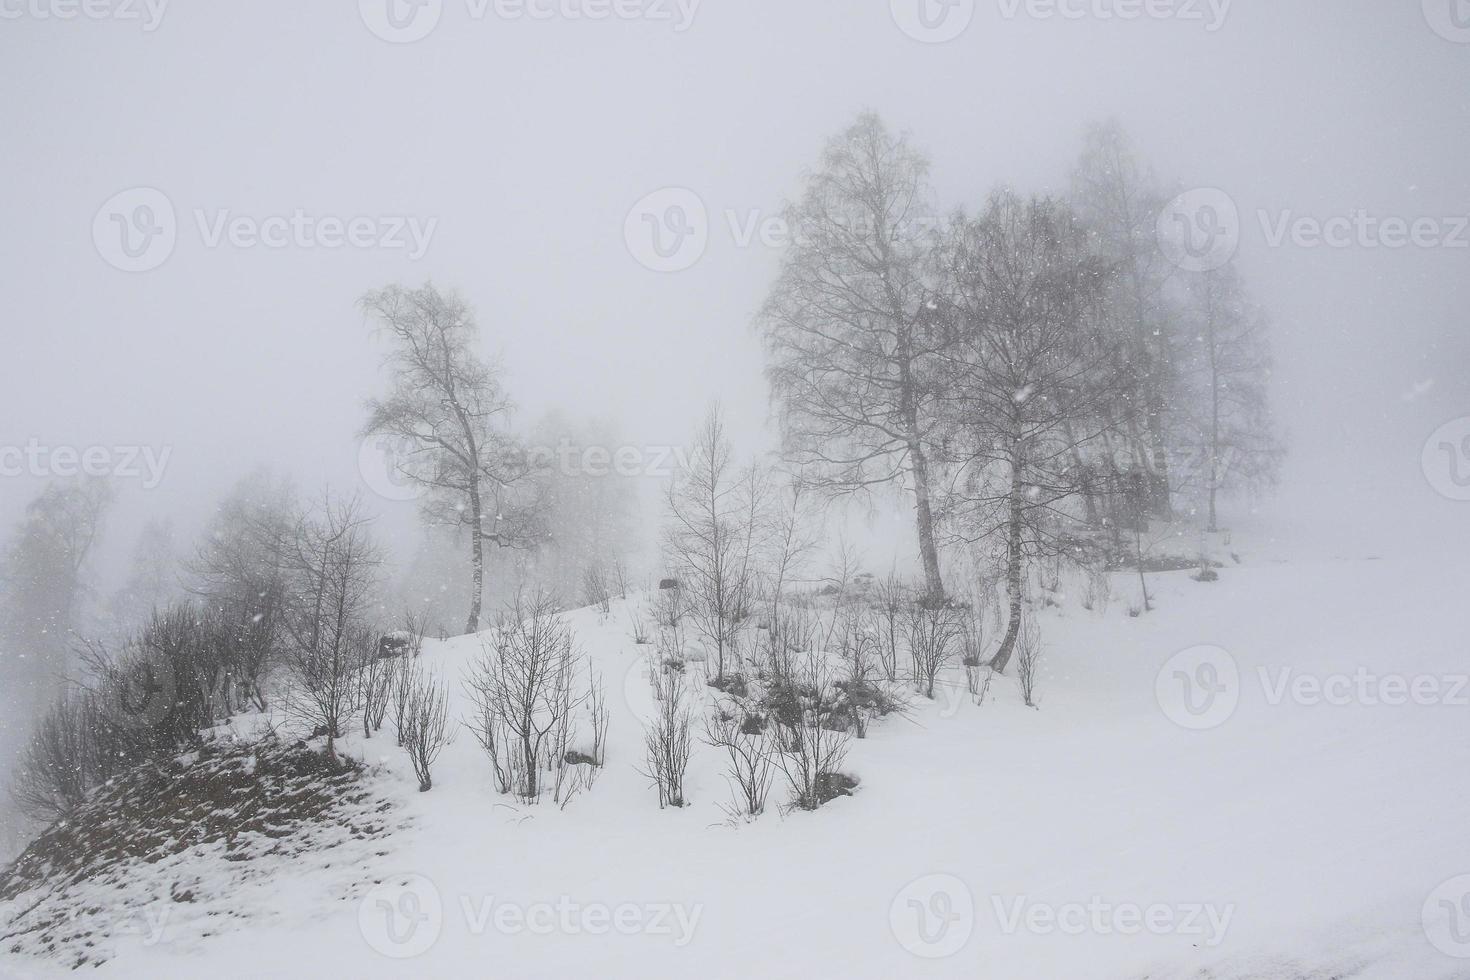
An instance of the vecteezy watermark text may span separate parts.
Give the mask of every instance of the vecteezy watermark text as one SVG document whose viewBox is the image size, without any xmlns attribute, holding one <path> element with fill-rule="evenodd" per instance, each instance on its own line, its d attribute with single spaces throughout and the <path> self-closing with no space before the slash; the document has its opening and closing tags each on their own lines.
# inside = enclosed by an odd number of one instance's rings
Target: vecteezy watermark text
<svg viewBox="0 0 1470 980">
<path fill-rule="evenodd" d="M 417 261 L 427 252 L 438 225 L 438 218 L 393 214 L 343 216 L 313 212 L 303 208 L 263 215 L 240 213 L 228 208 L 193 208 L 191 214 L 199 240 L 205 248 L 333 250 L 349 249 L 403 251 L 410 260 Z M 172 255 L 180 233 L 180 223 L 172 201 L 160 189 L 136 186 L 120 192 L 105 202 L 94 215 L 92 232 L 95 247 L 105 261 L 124 272 L 143 272 L 159 267 Z"/>
<path fill-rule="evenodd" d="M 456 912 L 458 925 L 475 938 L 491 933 L 507 936 L 527 934 L 537 936 L 616 935 L 657 937 L 681 949 L 691 943 L 703 912 L 702 904 L 581 901 L 565 894 L 549 901 L 517 902 L 490 895 L 460 895 L 452 909 L 448 909 L 435 884 L 423 875 L 409 874 L 385 881 L 372 888 L 359 904 L 358 915 L 361 934 L 370 947 L 386 957 L 402 959 L 420 955 L 433 947 Z"/>
<path fill-rule="evenodd" d="M 170 0 L 0 0 L 0 20 L 72 21 L 79 19 L 97 21 L 140 22 L 143 32 L 152 32 L 159 28 Z"/>
<path fill-rule="evenodd" d="M 1014 21 L 1019 15 L 1038 20 L 1058 19 L 1071 21 L 1088 20 L 1129 22 L 1143 20 L 1167 20 L 1202 24 L 1205 31 L 1213 33 L 1224 25 L 1233 0 L 997 0 L 1003 18 Z"/>
<path fill-rule="evenodd" d="M 1172 935 L 1198 938 L 1202 945 L 1214 947 L 1223 941 L 1235 911 L 1235 904 L 1114 901 L 1095 894 L 1086 900 L 1056 903 L 1035 900 L 1028 896 L 991 894 L 989 904 L 997 931 L 1008 936 L 1023 932 L 1039 935 Z M 889 907 L 889 924 L 896 941 L 911 954 L 929 959 L 948 957 L 964 948 L 981 918 L 967 883 L 952 874 L 927 874 L 908 883 L 896 893 Z"/>
<path fill-rule="evenodd" d="M 1427 707 L 1434 706 L 1470 707 L 1470 674 L 1377 672 L 1365 666 L 1328 673 L 1311 672 L 1293 667 L 1259 665 L 1253 674 L 1265 704 L 1272 709 L 1288 703 L 1304 707 Z M 1180 727 L 1196 730 L 1214 729 L 1229 720 L 1239 704 L 1245 682 L 1235 657 L 1221 647 L 1201 644 L 1178 652 L 1168 659 L 1155 676 L 1156 698 L 1163 714 Z"/>
<path fill-rule="evenodd" d="M 672 23 L 674 32 L 683 33 L 691 27 L 702 0 L 463 0 L 465 14 L 472 21 L 479 22 L 491 17 L 506 22 L 529 21 L 600 22 L 610 20 Z M 359 16 L 372 35 L 391 43 L 411 43 L 424 39 L 438 27 L 444 12 L 445 0 L 359 0 Z"/>
<path fill-rule="evenodd" d="M 143 489 L 153 489 L 161 483 L 172 451 L 172 446 L 124 445 L 94 445 L 83 447 L 67 445 L 49 446 L 33 438 L 22 445 L 0 445 L 0 477 L 32 476 L 46 478 L 67 478 L 80 476 L 141 479 Z"/>
</svg>

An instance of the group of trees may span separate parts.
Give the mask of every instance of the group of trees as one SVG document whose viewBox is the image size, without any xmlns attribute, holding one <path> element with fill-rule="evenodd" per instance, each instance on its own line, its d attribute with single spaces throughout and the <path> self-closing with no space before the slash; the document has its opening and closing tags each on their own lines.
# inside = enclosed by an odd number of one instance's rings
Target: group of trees
<svg viewBox="0 0 1470 980">
<path fill-rule="evenodd" d="M 1045 197 L 998 190 L 975 212 L 938 213 L 927 183 L 928 163 L 906 136 L 891 133 L 878 117 L 867 113 L 832 140 L 787 217 L 794 238 L 760 318 L 772 391 L 782 424 L 783 456 L 802 484 L 829 498 L 896 487 L 912 497 L 924 581 L 923 600 L 936 606 L 948 602 L 939 556 L 945 544 L 985 549 L 1003 573 L 1010 615 L 992 665 L 1004 670 L 1021 634 L 1024 578 L 1034 562 L 1062 554 L 1085 561 L 1115 562 L 1129 531 L 1175 518 L 1178 505 L 1205 510 L 1210 531 L 1217 527 L 1217 497 L 1225 491 L 1254 489 L 1271 480 L 1279 454 L 1264 393 L 1270 370 L 1263 317 L 1232 267 L 1194 274 L 1170 266 L 1159 249 L 1155 222 L 1168 197 L 1137 161 L 1115 123 L 1090 130 L 1067 197 Z"/>
<path fill-rule="evenodd" d="M 386 338 L 388 393 L 368 402 L 364 434 L 388 435 L 401 447 L 400 474 L 423 487 L 424 542 L 398 590 L 385 581 L 385 561 L 362 498 L 325 493 L 308 507 L 289 483 L 263 470 L 244 478 L 215 509 L 192 552 L 181 557 L 169 522 L 154 521 L 142 528 L 124 584 L 108 602 L 95 602 L 85 568 L 95 550 L 113 494 L 105 480 L 52 483 L 31 503 L 0 560 L 5 727 L 19 764 L 16 795 L 26 811 L 38 818 L 63 811 L 120 764 L 175 747 L 236 711 L 280 707 L 325 742 L 328 754 L 359 718 L 367 735 L 379 729 L 390 706 L 424 789 L 447 727 L 443 686 L 436 679 L 379 669 L 380 643 L 395 618 L 387 609 L 407 606 L 408 633 L 421 636 L 431 618 L 445 634 L 446 599 L 465 603 L 453 613 L 469 632 L 480 628 L 485 600 L 512 595 L 531 579 L 570 594 L 592 570 L 618 566 L 632 543 L 633 502 L 628 481 L 556 462 L 566 460 L 565 446 L 595 445 L 612 437 L 550 417 L 528 433 L 515 432 L 499 366 L 481 356 L 474 315 L 460 298 L 430 285 L 386 288 L 365 295 L 361 305 Z M 497 591 L 485 587 L 492 554 L 505 554 Z M 173 699 L 175 684 L 192 692 L 158 716 L 154 694 Z M 147 702 L 150 713 L 140 725 L 136 705 Z"/>
</svg>

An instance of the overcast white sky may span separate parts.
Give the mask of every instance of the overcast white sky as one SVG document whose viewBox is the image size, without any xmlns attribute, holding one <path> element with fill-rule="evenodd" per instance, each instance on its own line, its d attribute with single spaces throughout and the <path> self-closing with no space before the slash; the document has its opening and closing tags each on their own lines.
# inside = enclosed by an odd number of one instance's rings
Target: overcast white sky
<svg viewBox="0 0 1470 980">
<path fill-rule="evenodd" d="M 1240 265 L 1276 321 L 1277 403 L 1294 450 L 1280 507 L 1369 499 L 1372 521 L 1401 509 L 1465 521 L 1420 475 L 1420 446 L 1439 423 L 1470 412 L 1470 248 L 1270 247 L 1256 212 L 1445 218 L 1470 212 L 1470 45 L 1439 36 L 1418 0 L 1234 0 L 1215 31 L 1204 0 L 1201 20 L 1101 20 L 1109 0 L 1073 0 L 1081 19 L 1007 14 L 1011 0 L 977 0 L 969 27 L 948 43 L 921 43 L 900 30 L 886 1 L 703 0 L 685 31 L 673 20 L 474 18 L 465 0 L 444 0 L 438 27 L 417 43 L 390 44 L 369 31 L 356 3 L 169 3 L 155 31 L 136 20 L 40 18 L 57 0 L 1 0 L 0 259 L 7 295 L 0 360 L 0 444 L 171 446 L 164 484 L 146 493 L 126 485 L 113 540 L 126 546 L 143 516 L 172 513 L 188 528 L 253 463 L 271 460 L 306 485 L 355 485 L 361 401 L 381 385 L 367 325 L 353 303 L 367 289 L 395 281 L 457 287 L 477 307 L 488 350 L 502 353 L 526 420 L 558 405 L 571 416 L 613 419 L 630 443 L 680 443 L 711 396 L 723 398 L 746 447 L 768 441 L 760 352 L 749 323 L 777 266 L 774 249 L 736 244 L 724 213 L 773 215 L 828 136 L 869 106 L 929 150 L 941 205 L 977 204 L 996 183 L 1062 191 L 1087 121 L 1118 115 L 1161 175 L 1226 190 L 1241 211 Z M 211 215 L 409 216 L 438 222 L 425 255 L 413 261 L 402 250 L 208 247 L 194 211 Z M 690 270 L 658 274 L 638 265 L 624 242 L 624 218 L 644 194 L 669 185 L 697 192 L 711 215 L 708 251 Z M 178 214 L 177 245 L 162 266 L 133 274 L 111 267 L 93 244 L 93 217 L 112 195 L 141 185 L 163 191 Z M 0 518 L 8 527 L 35 481 L 0 480 Z"/>
</svg>

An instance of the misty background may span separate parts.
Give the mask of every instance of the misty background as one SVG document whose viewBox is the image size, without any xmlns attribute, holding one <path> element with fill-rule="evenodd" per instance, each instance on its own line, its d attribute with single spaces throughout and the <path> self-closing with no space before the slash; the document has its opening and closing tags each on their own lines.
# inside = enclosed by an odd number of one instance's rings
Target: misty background
<svg viewBox="0 0 1470 980">
<path fill-rule="evenodd" d="M 977 208 L 996 185 L 1064 194 L 1088 123 L 1116 116 L 1161 179 L 1225 191 L 1240 209 L 1239 268 L 1273 321 L 1273 402 L 1288 448 L 1279 494 L 1263 503 L 1277 530 L 1298 529 L 1357 553 L 1444 540 L 1466 515 L 1425 481 L 1419 457 L 1431 431 L 1464 411 L 1470 391 L 1470 248 L 1272 247 L 1257 215 L 1453 217 L 1470 206 L 1470 46 L 1436 34 L 1419 2 L 1236 0 L 1213 31 L 1205 21 L 1037 17 L 982 1 L 960 37 L 931 45 L 904 34 L 886 4 L 704 0 L 684 31 L 673 20 L 474 19 L 463 2 L 446 0 L 438 27 L 417 43 L 391 44 L 372 34 L 354 5 L 170 3 L 154 31 L 124 19 L 5 17 L 0 50 L 9 96 L 0 107 L 0 259 L 7 303 L 0 371 L 0 446 L 144 446 L 169 455 L 160 484 L 121 478 L 91 578 L 99 595 L 113 590 L 144 521 L 168 516 L 184 553 L 228 487 L 263 462 L 305 489 L 362 490 L 392 557 L 403 558 L 420 535 L 414 503 L 375 496 L 358 467 L 364 399 L 383 390 L 382 346 L 356 303 L 365 291 L 391 283 L 453 287 L 476 309 L 487 355 L 499 356 L 523 427 L 550 413 L 610 424 L 629 446 L 685 445 L 705 405 L 717 397 L 743 453 L 775 445 L 759 341 L 750 324 L 777 270 L 780 249 L 735 234 L 753 219 L 774 218 L 830 135 L 870 108 L 929 154 L 938 205 Z M 264 218 L 300 210 L 315 216 L 404 216 L 437 223 L 422 258 L 400 249 L 207 246 L 194 211 Z M 159 268 L 131 274 L 109 266 L 93 243 L 93 217 L 111 196 L 135 186 L 159 189 L 178 212 L 178 244 Z M 625 219 L 644 195 L 669 186 L 694 191 L 709 211 L 709 246 L 692 268 L 663 274 L 641 266 L 624 239 Z M 7 534 L 46 478 L 28 474 L 0 479 L 0 526 Z M 898 506 L 864 518 L 876 561 L 886 562 L 887 527 L 909 527 Z"/>
</svg>

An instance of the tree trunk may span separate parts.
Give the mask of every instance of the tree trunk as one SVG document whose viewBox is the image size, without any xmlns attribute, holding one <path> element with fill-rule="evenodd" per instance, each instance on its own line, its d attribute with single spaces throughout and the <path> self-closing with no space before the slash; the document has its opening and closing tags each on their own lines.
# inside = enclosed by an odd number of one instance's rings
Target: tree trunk
<svg viewBox="0 0 1470 980">
<path fill-rule="evenodd" d="M 1215 333 L 1215 319 L 1213 298 L 1210 294 L 1206 319 L 1207 341 L 1211 389 L 1211 427 L 1209 452 L 1210 458 L 1208 531 L 1217 532 L 1216 496 L 1219 483 L 1219 463 L 1220 447 L 1219 424 L 1220 409 L 1219 400 L 1220 384 Z"/>
<path fill-rule="evenodd" d="M 1010 495 L 1008 523 L 1007 590 L 1009 604 L 1009 622 L 1000 646 L 990 663 L 991 668 L 998 673 L 1003 673 L 1011 657 L 1020 629 L 1022 613 L 1022 592 L 1021 587 L 1022 559 L 1021 548 L 1024 490 L 1020 476 L 1020 467 L 1013 464 L 1013 471 Z"/>
<path fill-rule="evenodd" d="M 484 550 L 482 504 L 477 480 L 471 483 L 469 496 L 471 511 L 472 583 L 471 604 L 465 633 L 474 633 L 478 631 L 482 605 L 484 570 Z"/>
<path fill-rule="evenodd" d="M 925 578 L 925 592 L 922 603 L 931 608 L 938 608 L 944 604 L 945 597 L 939 565 L 932 509 L 927 458 L 921 445 L 914 441 L 910 446 L 916 498 L 916 518 L 921 557 Z"/>
</svg>

